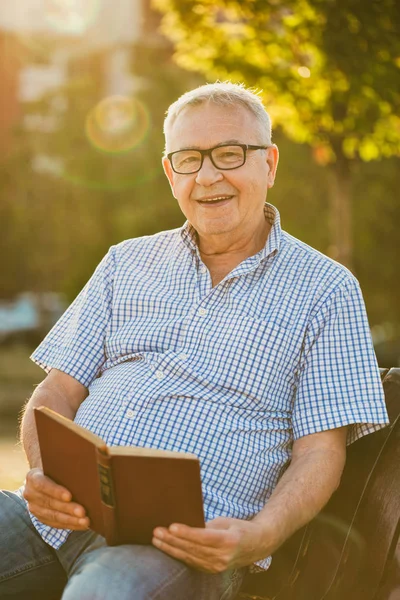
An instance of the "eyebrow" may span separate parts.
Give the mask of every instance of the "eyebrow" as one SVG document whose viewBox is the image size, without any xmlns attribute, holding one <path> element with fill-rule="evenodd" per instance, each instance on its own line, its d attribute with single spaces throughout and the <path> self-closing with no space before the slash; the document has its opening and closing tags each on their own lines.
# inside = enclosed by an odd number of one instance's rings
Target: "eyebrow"
<svg viewBox="0 0 400 600">
<path fill-rule="evenodd" d="M 211 147 L 214 148 L 221 146 L 232 144 L 243 144 L 243 142 L 242 142 L 237 139 L 230 139 L 221 142 L 216 145 Z M 186 146 L 179 149 L 179 151 L 183 150 L 201 150 L 203 149 L 199 146 L 194 145 L 190 146 Z"/>
</svg>

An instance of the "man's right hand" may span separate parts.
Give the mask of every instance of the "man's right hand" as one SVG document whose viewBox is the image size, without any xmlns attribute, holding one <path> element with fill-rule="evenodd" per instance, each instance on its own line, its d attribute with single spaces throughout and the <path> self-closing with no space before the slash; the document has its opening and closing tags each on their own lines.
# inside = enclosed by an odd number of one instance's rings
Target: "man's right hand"
<svg viewBox="0 0 400 600">
<path fill-rule="evenodd" d="M 76 503 L 71 501 L 72 497 L 71 493 L 65 488 L 57 484 L 52 480 L 44 475 L 43 471 L 38 468 L 33 468 L 27 474 L 23 494 L 28 503 L 28 507 L 31 513 L 43 523 L 52 527 L 73 530 L 86 530 L 89 526 L 89 520 L 86 516 L 84 507 Z"/>
</svg>

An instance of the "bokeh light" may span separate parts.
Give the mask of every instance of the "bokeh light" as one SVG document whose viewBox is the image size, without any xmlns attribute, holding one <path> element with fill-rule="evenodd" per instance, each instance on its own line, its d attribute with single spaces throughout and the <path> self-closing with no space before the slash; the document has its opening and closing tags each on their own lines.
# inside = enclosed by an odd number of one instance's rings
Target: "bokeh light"
<svg viewBox="0 0 400 600">
<path fill-rule="evenodd" d="M 304 66 L 302 66 L 298 68 L 298 74 L 303 78 L 310 78 L 311 74 L 311 72 L 309 68 Z"/>
<path fill-rule="evenodd" d="M 86 135 L 93 146 L 102 151 L 108 153 L 121 153 L 126 152 L 138 146 L 145 138 L 150 126 L 150 119 L 148 111 L 144 104 L 136 98 L 121 96 L 112 96 L 104 99 L 97 104 L 89 113 L 86 120 Z"/>
<path fill-rule="evenodd" d="M 45 0 L 45 18 L 48 24 L 57 32 L 74 35 L 83 33 L 94 20 L 99 12 L 102 0 Z"/>
</svg>

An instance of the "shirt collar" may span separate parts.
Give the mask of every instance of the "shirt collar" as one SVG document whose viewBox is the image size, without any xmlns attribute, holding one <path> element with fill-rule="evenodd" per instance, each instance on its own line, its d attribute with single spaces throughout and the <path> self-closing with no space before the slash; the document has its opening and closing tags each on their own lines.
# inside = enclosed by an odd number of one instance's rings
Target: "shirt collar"
<svg viewBox="0 0 400 600">
<path fill-rule="evenodd" d="M 282 234 L 281 224 L 280 219 L 280 214 L 277 208 L 271 204 L 265 202 L 264 213 L 266 218 L 271 225 L 271 229 L 264 247 L 260 253 L 260 259 L 263 260 L 269 257 L 269 256 L 278 252 L 281 244 Z"/>
<path fill-rule="evenodd" d="M 282 231 L 280 221 L 280 214 L 277 208 L 271 204 L 265 203 L 264 211 L 265 217 L 271 225 L 271 229 L 265 245 L 258 255 L 259 255 L 260 260 L 264 260 L 274 253 L 276 254 L 279 250 L 282 236 Z M 196 252 L 198 255 L 197 234 L 193 226 L 187 221 L 186 221 L 179 231 L 182 241 L 190 250 Z"/>
<path fill-rule="evenodd" d="M 179 231 L 181 238 L 183 242 L 191 251 L 195 251 L 197 253 L 198 249 L 197 240 L 197 234 L 194 228 L 187 220 L 180 229 Z"/>
</svg>

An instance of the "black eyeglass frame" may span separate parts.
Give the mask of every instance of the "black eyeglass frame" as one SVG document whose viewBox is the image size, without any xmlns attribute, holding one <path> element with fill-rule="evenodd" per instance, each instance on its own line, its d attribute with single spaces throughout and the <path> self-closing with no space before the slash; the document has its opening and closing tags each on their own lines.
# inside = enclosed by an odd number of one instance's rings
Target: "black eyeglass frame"
<svg viewBox="0 0 400 600">
<path fill-rule="evenodd" d="M 219 170 L 233 170 L 239 168 L 245 164 L 247 157 L 247 151 L 250 150 L 267 149 L 271 147 L 270 145 L 266 146 L 245 144 L 228 143 L 230 144 L 221 144 L 216 146 L 209 149 L 203 150 L 196 148 L 191 148 L 175 151 L 166 155 L 171 165 L 173 171 L 178 174 L 182 174 L 187 175 L 196 173 L 201 170 L 204 160 L 205 155 L 209 157 L 214 167 Z M 243 151 L 243 162 L 239 165 L 232 167 L 220 167 L 216 165 L 212 157 L 212 151 L 218 148 L 230 147 L 231 146 L 241 147 Z M 201 156 L 201 160 L 199 168 L 193 171 L 187 172 L 181 172 L 176 170 L 173 165 L 172 158 L 174 154 L 188 151 L 195 151 L 199 152 Z"/>
</svg>

